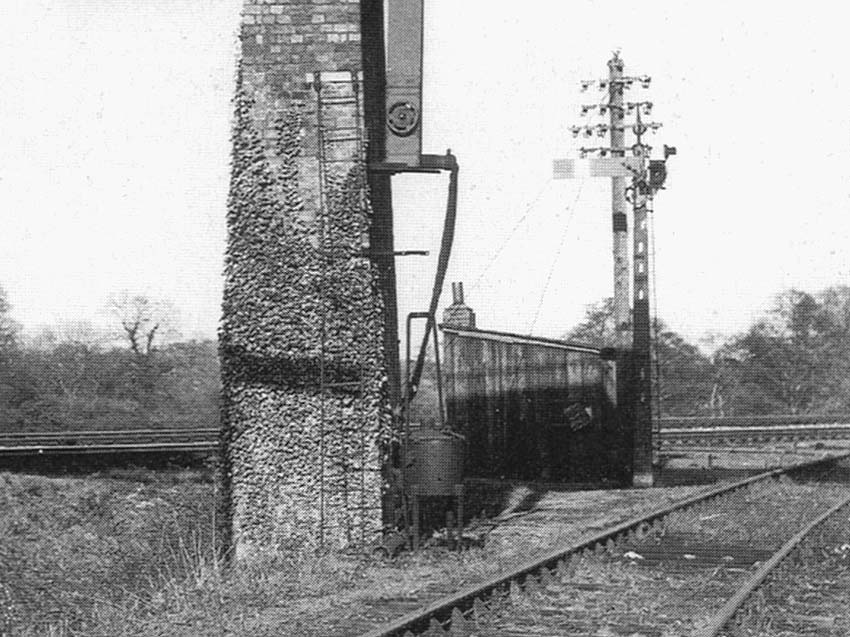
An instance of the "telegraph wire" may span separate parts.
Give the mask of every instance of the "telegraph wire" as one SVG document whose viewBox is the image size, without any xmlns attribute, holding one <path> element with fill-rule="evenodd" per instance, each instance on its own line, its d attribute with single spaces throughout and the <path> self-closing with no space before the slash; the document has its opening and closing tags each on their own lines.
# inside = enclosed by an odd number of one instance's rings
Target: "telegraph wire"
<svg viewBox="0 0 850 637">
<path fill-rule="evenodd" d="M 537 306 L 533 320 L 529 329 L 530 335 L 533 331 L 537 321 L 555 268 L 568 233 L 567 231 L 574 215 L 577 203 L 582 192 L 585 181 L 583 178 L 579 183 L 576 195 L 571 206 L 569 208 L 569 214 L 554 258 L 548 272 L 542 293 Z"/>
<path fill-rule="evenodd" d="M 531 211 L 541 198 L 552 182 L 548 177 L 533 199 L 527 206 L 525 210 L 506 237 L 493 254 L 475 281 L 467 290 L 469 292 L 477 288 L 480 283 L 489 269 L 498 258 L 504 249 L 508 244 L 517 230 L 526 219 Z"/>
</svg>

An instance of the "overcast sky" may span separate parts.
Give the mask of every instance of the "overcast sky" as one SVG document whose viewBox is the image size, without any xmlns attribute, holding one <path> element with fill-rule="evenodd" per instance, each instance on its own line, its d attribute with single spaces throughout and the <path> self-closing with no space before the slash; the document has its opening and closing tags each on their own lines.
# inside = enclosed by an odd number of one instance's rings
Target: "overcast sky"
<svg viewBox="0 0 850 637">
<path fill-rule="evenodd" d="M 621 49 L 627 73 L 652 75 L 652 88 L 638 94 L 655 102 L 653 118 L 665 125 L 650 143 L 676 145 L 680 153 L 669 161 L 669 188 L 655 200 L 659 314 L 688 337 L 739 331 L 769 306 L 771 295 L 792 286 L 812 291 L 848 281 L 850 225 L 850 79 L 842 68 L 845 16 L 838 3 L 696 2 L 525 2 L 427 0 L 426 5 L 425 153 L 452 149 L 461 164 L 459 221 L 448 281 L 463 280 L 482 327 L 557 337 L 580 318 L 585 306 L 611 293 L 610 185 L 603 180 L 553 181 L 551 159 L 572 156 L 585 139 L 573 140 L 568 127 L 581 121 L 578 105 L 602 100 L 600 91 L 580 92 L 579 80 L 605 76 L 611 51 Z M 0 283 L 7 291 L 17 319 L 29 327 L 69 319 L 105 320 L 102 310 L 110 295 L 127 290 L 170 300 L 179 308 L 185 336 L 214 336 L 219 317 L 232 92 L 240 2 L 227 0 L 179 0 L 138 2 L 7 0 L 0 5 L 0 149 Z M 432 258 L 400 258 L 401 313 L 427 306 L 445 203 L 446 179 L 434 176 L 395 177 L 397 247 L 432 250 Z"/>
</svg>

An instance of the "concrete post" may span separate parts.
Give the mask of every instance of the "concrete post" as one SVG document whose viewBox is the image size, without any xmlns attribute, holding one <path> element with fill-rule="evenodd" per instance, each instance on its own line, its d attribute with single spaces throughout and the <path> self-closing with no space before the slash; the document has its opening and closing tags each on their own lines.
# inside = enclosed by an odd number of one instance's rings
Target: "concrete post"
<svg viewBox="0 0 850 637">
<path fill-rule="evenodd" d="M 629 261 L 628 250 L 627 203 L 625 198 L 626 178 L 614 176 L 612 180 L 612 211 L 613 233 L 615 346 L 619 348 L 626 348 L 630 346 L 629 332 L 631 321 L 629 295 Z M 623 60 L 616 54 L 608 63 L 609 71 L 609 87 L 610 141 L 612 157 L 625 157 L 624 132 L 625 113 L 624 109 Z"/>
</svg>

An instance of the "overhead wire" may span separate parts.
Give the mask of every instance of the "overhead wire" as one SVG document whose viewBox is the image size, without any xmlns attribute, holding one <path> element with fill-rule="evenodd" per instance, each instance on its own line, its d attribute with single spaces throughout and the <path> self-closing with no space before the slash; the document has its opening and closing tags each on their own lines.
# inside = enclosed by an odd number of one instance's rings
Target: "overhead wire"
<svg viewBox="0 0 850 637">
<path fill-rule="evenodd" d="M 517 230 L 527 218 L 531 211 L 540 200 L 552 182 L 551 178 L 547 178 L 532 200 L 526 207 L 523 213 L 514 225 L 503 241 L 489 259 L 487 263 L 475 281 L 467 289 L 468 292 L 476 289 L 489 269 L 496 261 L 515 234 Z"/>
<path fill-rule="evenodd" d="M 532 333 L 538 319 L 555 267 L 557 263 L 563 246 L 567 236 L 567 231 L 574 215 L 577 203 L 582 192 L 585 181 L 583 178 L 579 183 L 576 195 L 572 203 L 569 207 L 569 216 L 566 221 L 558 247 L 555 256 L 547 274 L 546 280 L 528 334 Z"/>
</svg>

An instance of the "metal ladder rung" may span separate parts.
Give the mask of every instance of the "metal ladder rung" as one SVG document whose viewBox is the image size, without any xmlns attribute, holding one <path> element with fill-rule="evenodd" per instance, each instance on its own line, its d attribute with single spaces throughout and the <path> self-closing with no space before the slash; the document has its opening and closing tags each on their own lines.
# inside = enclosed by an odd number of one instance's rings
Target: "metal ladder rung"
<svg viewBox="0 0 850 637">
<path fill-rule="evenodd" d="M 333 85 L 347 84 L 351 85 L 358 84 L 358 85 L 362 83 L 362 77 L 353 78 L 353 77 L 343 79 L 341 78 L 320 78 L 320 85 L 328 85 L 335 84 Z M 309 86 L 315 85 L 315 76 L 312 77 L 308 77 L 314 75 L 309 73 L 305 83 Z M 265 64 L 274 64 L 273 62 Z"/>
<path fill-rule="evenodd" d="M 352 387 L 360 387 L 363 381 L 345 381 L 330 383 L 325 383 L 324 386 L 325 389 L 331 388 Z"/>
<path fill-rule="evenodd" d="M 346 159 L 342 159 L 324 160 L 324 163 L 328 164 L 337 163 L 348 163 L 357 162 L 361 161 L 361 157 L 353 156 Z"/>
<path fill-rule="evenodd" d="M 333 143 L 343 143 L 358 142 L 363 140 L 359 137 L 353 137 L 328 138 L 327 138 L 322 141 L 326 144 Z"/>
<path fill-rule="evenodd" d="M 321 124 L 318 128 L 323 134 L 340 133 L 357 134 L 362 135 L 362 130 L 358 127 L 354 126 L 342 127 L 328 127 Z"/>
<path fill-rule="evenodd" d="M 358 83 L 362 80 L 358 79 L 326 79 L 322 78 L 321 81 L 321 85 L 332 84 L 353 84 Z"/>
<path fill-rule="evenodd" d="M 360 101 L 358 98 L 351 96 L 353 97 L 338 97 L 322 98 L 321 102 L 321 106 L 334 106 L 351 104 L 352 105 L 356 104 Z"/>
</svg>

